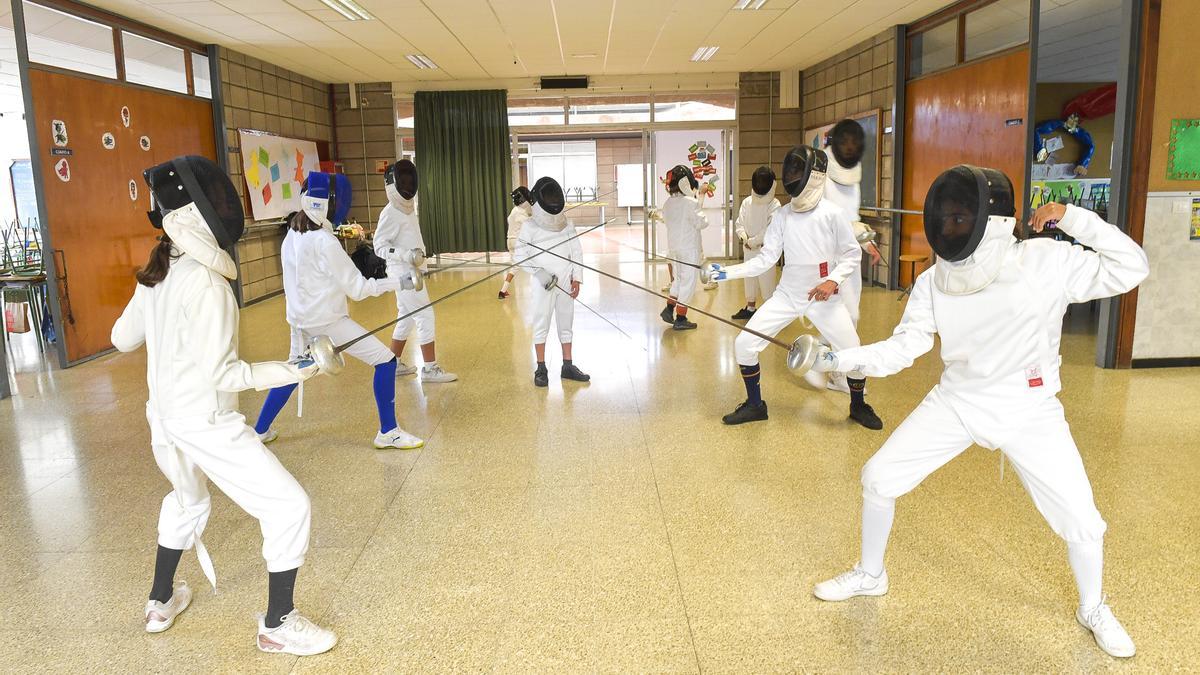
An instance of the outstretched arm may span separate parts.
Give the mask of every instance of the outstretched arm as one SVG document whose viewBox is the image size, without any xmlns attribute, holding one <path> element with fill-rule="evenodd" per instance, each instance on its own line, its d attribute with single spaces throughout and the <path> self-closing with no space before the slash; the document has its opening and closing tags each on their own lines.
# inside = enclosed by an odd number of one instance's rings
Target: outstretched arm
<svg viewBox="0 0 1200 675">
<path fill-rule="evenodd" d="M 837 362 L 836 370 L 840 372 L 851 372 L 860 371 L 871 377 L 882 377 L 894 374 L 912 365 L 915 360 L 932 349 L 936 327 L 933 312 L 931 289 L 933 275 L 932 268 L 919 276 L 914 284 L 911 295 L 900 323 L 895 329 L 892 336 L 885 340 L 868 345 L 836 352 Z"/>
<path fill-rule="evenodd" d="M 724 268 L 725 278 L 730 279 L 756 277 L 764 273 L 777 263 L 783 251 L 783 238 L 781 218 L 777 215 L 768 226 L 763 243 L 756 256 L 740 264 Z"/>
<path fill-rule="evenodd" d="M 357 301 L 399 289 L 400 283 L 397 278 L 375 279 L 368 279 L 363 276 L 337 241 L 331 237 L 322 241 L 319 251 L 319 263 L 335 284 L 351 299 Z"/>
</svg>

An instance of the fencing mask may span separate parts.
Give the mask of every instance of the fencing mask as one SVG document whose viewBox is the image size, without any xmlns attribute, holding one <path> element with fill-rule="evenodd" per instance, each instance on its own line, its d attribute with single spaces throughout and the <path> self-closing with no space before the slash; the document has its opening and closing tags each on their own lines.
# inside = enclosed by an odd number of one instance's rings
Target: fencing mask
<svg viewBox="0 0 1200 675">
<path fill-rule="evenodd" d="M 963 164 L 956 166 L 942 173 L 933 183 L 928 192 L 924 207 L 924 224 L 927 240 L 939 259 L 935 271 L 935 283 L 939 290 L 952 295 L 964 295 L 976 292 L 990 284 L 998 275 L 1014 242 L 1015 206 L 1013 185 L 1002 171 Z"/>
<path fill-rule="evenodd" d="M 413 209 L 413 202 L 418 192 L 418 175 L 416 166 L 411 160 L 402 159 L 391 165 L 384 174 L 385 192 L 390 204 L 406 213 L 411 213 Z"/>
<path fill-rule="evenodd" d="M 550 177 L 545 176 L 538 179 L 530 190 L 531 200 L 533 204 L 532 217 L 536 224 L 543 229 L 554 231 L 560 231 L 566 227 L 566 218 L 563 212 L 565 205 L 565 196 L 561 186 L 556 180 Z"/>
<path fill-rule="evenodd" d="M 753 172 L 751 182 L 752 190 L 757 201 L 764 198 L 773 198 L 776 176 L 773 170 L 767 166 L 760 166 Z"/>
<path fill-rule="evenodd" d="M 344 174 L 332 174 L 314 171 L 309 174 L 301 194 L 302 211 L 315 223 L 331 228 L 341 224 L 349 212 L 352 202 L 352 191 L 348 177 Z"/>
<path fill-rule="evenodd" d="M 861 182 L 862 167 L 861 163 L 865 147 L 864 142 L 865 138 L 864 131 L 859 123 L 850 119 L 843 119 L 834 126 L 829 138 L 828 150 L 834 159 L 829 164 L 829 178 L 842 185 L 855 185 Z"/>
<path fill-rule="evenodd" d="M 514 206 L 522 207 L 527 214 L 531 212 L 532 206 L 532 197 L 528 188 L 524 186 L 519 186 L 512 191 L 511 195 Z"/>
<path fill-rule="evenodd" d="M 692 196 L 698 188 L 699 184 L 692 171 L 683 165 L 676 165 L 667 173 L 667 183 L 668 193 L 673 194 L 678 193 L 688 196 Z"/>
<path fill-rule="evenodd" d="M 233 184 L 223 170 L 209 159 L 198 156 L 181 156 L 144 170 L 143 177 L 150 190 L 152 210 L 148 212 L 149 221 L 157 228 L 162 229 L 176 246 L 211 269 L 230 279 L 237 278 L 237 268 L 229 252 L 243 234 L 245 219 L 241 201 Z"/>
<path fill-rule="evenodd" d="M 803 212 L 812 210 L 820 201 L 823 195 L 825 181 L 829 163 L 825 152 L 806 145 L 798 145 L 789 150 L 783 161 L 782 174 L 782 181 L 785 189 L 791 198 L 791 205 L 794 211 Z"/>
</svg>

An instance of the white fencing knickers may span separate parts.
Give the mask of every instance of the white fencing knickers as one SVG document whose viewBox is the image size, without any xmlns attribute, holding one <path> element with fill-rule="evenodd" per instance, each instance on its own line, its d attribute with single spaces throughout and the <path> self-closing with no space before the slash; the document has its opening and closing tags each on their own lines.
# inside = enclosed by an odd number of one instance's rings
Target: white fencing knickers
<svg viewBox="0 0 1200 675">
<path fill-rule="evenodd" d="M 771 297 L 776 287 L 778 270 L 776 266 L 772 266 L 769 270 L 756 277 L 745 277 L 743 280 L 747 303 L 753 302 L 758 303 L 759 301 L 764 302 Z"/>
<path fill-rule="evenodd" d="M 836 295 L 825 301 L 811 301 L 807 299 L 807 292 L 798 300 L 792 297 L 786 287 L 778 287 L 767 302 L 757 309 L 746 325 L 749 329 L 774 337 L 792 322 L 806 315 L 820 333 L 828 338 L 834 351 L 860 346 L 859 338 L 846 308 Z M 740 332 L 735 339 L 735 357 L 740 366 L 752 366 L 759 363 L 759 353 L 769 345 L 766 340 L 746 332 Z M 852 372 L 847 377 L 858 379 L 865 377 L 861 372 Z"/>
<path fill-rule="evenodd" d="M 1057 397 L 1050 397 L 1018 419 L 1012 420 L 1014 426 L 999 449 L 1011 463 L 1038 510 L 1056 534 L 1069 543 L 1100 542 L 1106 530 L 1106 524 L 1096 508 L 1090 483 Z M 960 404 L 953 407 L 939 385 L 933 389 L 866 464 L 862 473 L 864 499 L 886 505 L 915 488 L 929 475 L 971 446 L 975 442 L 964 421 L 970 424 L 970 409 Z"/>
<path fill-rule="evenodd" d="M 853 325 L 857 327 L 860 314 L 859 307 L 863 289 L 863 280 L 860 275 L 860 271 L 857 270 L 840 285 L 839 284 L 838 294 L 841 298 L 850 315 Z M 836 299 L 836 296 L 830 300 Z"/>
<path fill-rule="evenodd" d="M 309 499 L 303 488 L 264 445 L 242 415 L 233 411 L 216 412 L 204 416 L 161 420 L 148 410 L 154 459 L 174 489 L 162 501 L 158 527 L 158 544 L 169 549 L 187 550 L 195 545 L 206 575 L 215 588 L 215 576 L 200 539 L 211 510 L 210 495 L 207 484 L 209 479 L 238 506 L 258 520 L 263 537 L 262 553 L 269 572 L 281 572 L 297 568 L 303 564 L 309 543 L 311 507 Z"/>
<path fill-rule="evenodd" d="M 676 263 L 672 265 L 674 279 L 671 284 L 668 295 L 675 298 L 678 302 L 689 305 L 697 290 L 699 283 L 699 267 L 701 256 L 699 252 L 683 253 L 672 252 L 670 256 L 684 263 L 693 262 L 697 267 Z"/>
<path fill-rule="evenodd" d="M 573 331 L 574 300 L 565 292 L 556 287 L 547 291 L 535 283 L 532 284 L 536 305 L 532 320 L 534 344 L 544 344 L 548 337 L 552 317 L 554 318 L 560 343 L 567 344 L 572 343 Z"/>
<path fill-rule="evenodd" d="M 426 307 L 417 313 L 398 322 L 395 326 L 392 336 L 394 340 L 407 340 L 415 325 L 419 345 L 423 345 L 435 341 L 435 324 L 434 311 L 432 307 Z M 431 302 L 427 288 L 419 291 L 411 290 L 399 290 L 395 292 L 398 316 L 410 313 Z"/>
<path fill-rule="evenodd" d="M 298 329 L 293 327 L 291 331 L 291 359 L 296 360 L 306 352 L 308 343 L 314 336 L 327 335 L 335 346 L 343 345 L 367 333 L 366 329 L 347 316 L 329 325 L 314 328 Z M 389 348 L 372 335 L 350 347 L 344 353 L 372 366 L 380 365 L 396 358 Z"/>
</svg>

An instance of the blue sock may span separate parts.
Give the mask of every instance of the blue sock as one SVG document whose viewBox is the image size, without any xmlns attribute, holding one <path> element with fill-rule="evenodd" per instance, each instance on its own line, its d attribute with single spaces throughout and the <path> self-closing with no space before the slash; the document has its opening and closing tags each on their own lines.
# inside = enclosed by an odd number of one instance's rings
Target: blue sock
<svg viewBox="0 0 1200 675">
<path fill-rule="evenodd" d="M 380 421 L 380 433 L 390 432 L 398 426 L 395 413 L 395 382 L 397 367 L 397 360 L 393 359 L 388 362 L 375 366 L 375 371 L 373 383 L 374 394 Z"/>
<path fill-rule="evenodd" d="M 761 373 L 760 366 L 756 364 L 752 366 L 740 366 L 741 373 L 743 377 L 747 393 L 747 401 L 754 405 L 758 405 L 762 403 L 760 385 Z"/>
<path fill-rule="evenodd" d="M 296 383 L 271 389 L 265 399 L 256 424 L 254 428 L 257 433 L 262 434 L 267 432 L 278 415 L 298 386 Z"/>
</svg>

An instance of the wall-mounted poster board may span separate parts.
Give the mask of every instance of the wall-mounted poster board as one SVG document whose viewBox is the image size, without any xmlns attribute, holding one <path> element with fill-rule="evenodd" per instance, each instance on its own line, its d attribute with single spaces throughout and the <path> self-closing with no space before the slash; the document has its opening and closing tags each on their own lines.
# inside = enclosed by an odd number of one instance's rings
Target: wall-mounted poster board
<svg viewBox="0 0 1200 675">
<path fill-rule="evenodd" d="M 243 174 L 254 220 L 270 220 L 283 218 L 292 213 L 300 210 L 300 188 L 310 171 L 320 171 L 316 142 L 290 138 L 248 129 L 239 129 Z"/>
<path fill-rule="evenodd" d="M 640 208 L 644 206 L 645 199 L 644 176 L 648 174 L 650 170 L 649 165 L 636 164 L 620 164 L 616 165 L 617 175 L 617 193 L 618 207 L 623 208 L 631 207 Z"/>
<path fill-rule="evenodd" d="M 862 162 L 861 202 L 863 206 L 879 206 L 879 184 L 880 130 L 879 124 L 880 112 L 878 109 L 846 116 L 856 121 L 864 128 L 864 152 Z M 803 143 L 819 148 L 825 148 L 826 137 L 832 130 L 836 123 L 834 122 L 805 130 Z"/>
</svg>

